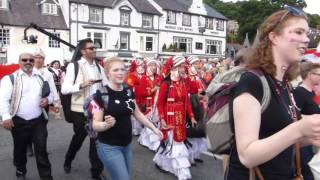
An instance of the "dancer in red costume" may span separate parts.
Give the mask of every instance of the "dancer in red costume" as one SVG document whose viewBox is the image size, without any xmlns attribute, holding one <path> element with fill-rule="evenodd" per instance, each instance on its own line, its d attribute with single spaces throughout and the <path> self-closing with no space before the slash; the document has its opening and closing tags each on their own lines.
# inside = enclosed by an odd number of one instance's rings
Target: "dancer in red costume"
<svg viewBox="0 0 320 180">
<path fill-rule="evenodd" d="M 140 97 L 142 96 L 136 92 L 138 88 L 141 81 L 141 79 L 145 74 L 145 62 L 142 60 L 140 60 L 136 59 L 138 60 L 133 60 L 131 65 L 127 76 L 125 80 L 125 81 L 128 85 L 135 93 L 136 102 L 140 108 L 143 101 L 144 100 Z M 138 122 L 132 115 L 132 131 L 133 135 L 140 135 L 141 132 L 143 127 L 142 126 L 140 122 Z"/>
<path fill-rule="evenodd" d="M 160 85 L 159 95 L 157 105 L 161 121 L 162 128 L 166 134 L 154 158 L 154 162 L 156 163 L 156 167 L 162 170 L 170 172 L 177 176 L 179 180 L 184 179 L 191 179 L 190 167 L 190 163 L 188 159 L 188 150 L 184 143 L 186 139 L 186 116 L 190 117 L 193 127 L 196 123 L 192 111 L 189 97 L 184 79 L 180 76 L 183 75 L 185 71 L 185 58 L 181 56 L 175 56 L 175 57 L 167 61 L 165 67 L 166 69 L 170 70 L 170 73 Z"/>
<path fill-rule="evenodd" d="M 192 110 L 195 116 L 196 121 L 199 126 L 197 129 L 190 129 L 193 133 L 188 134 L 188 141 L 193 145 L 190 147 L 188 147 L 189 155 L 189 159 L 192 165 L 196 162 L 204 162 L 200 158 L 200 153 L 207 151 L 207 143 L 205 137 L 204 128 L 203 123 L 204 125 L 204 112 L 206 112 L 207 103 L 206 102 L 204 93 L 206 88 L 205 84 L 201 78 L 201 61 L 198 57 L 194 56 L 190 56 L 187 60 L 190 64 L 190 68 L 188 69 L 190 82 L 190 98 L 191 102 Z"/>
<path fill-rule="evenodd" d="M 142 102 L 142 107 L 140 107 L 140 108 L 145 115 L 147 115 L 148 119 L 153 122 L 157 127 L 159 123 L 159 118 L 158 111 L 155 104 L 157 100 L 159 89 L 160 84 L 161 80 L 161 76 L 156 73 L 159 72 L 160 66 L 159 62 L 156 60 L 152 59 L 148 59 L 146 62 L 147 67 L 146 70 L 146 75 L 144 75 L 141 79 L 140 86 L 136 89 L 136 93 L 140 95 Z M 148 147 L 151 151 L 156 151 L 160 144 L 160 140 L 158 136 L 152 131 L 145 127 L 142 131 L 138 140 L 139 143 L 144 146 Z"/>
</svg>

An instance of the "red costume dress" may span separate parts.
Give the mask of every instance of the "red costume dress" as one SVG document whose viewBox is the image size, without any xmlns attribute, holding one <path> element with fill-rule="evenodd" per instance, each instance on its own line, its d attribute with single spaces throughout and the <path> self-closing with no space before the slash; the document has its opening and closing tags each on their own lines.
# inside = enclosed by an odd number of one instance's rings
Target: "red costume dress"
<svg viewBox="0 0 320 180">
<path fill-rule="evenodd" d="M 125 81 L 130 88 L 132 89 L 135 94 L 135 99 L 137 104 L 141 103 L 142 100 L 140 96 L 136 94 L 136 91 L 139 86 L 141 79 L 143 75 L 141 75 L 134 71 L 135 72 L 129 72 L 125 80 Z M 132 117 L 132 134 L 135 135 L 139 135 L 143 129 L 142 124 Z"/>
<path fill-rule="evenodd" d="M 188 157 L 188 150 L 184 143 L 186 139 L 186 115 L 193 118 L 190 101 L 185 83 L 183 80 L 175 81 L 170 81 L 170 83 L 164 82 L 161 84 L 159 94 L 157 106 L 160 117 L 162 119 L 166 122 L 167 126 L 173 128 L 166 133 L 164 133 L 164 138 L 167 142 L 165 147 L 161 145 L 154 158 L 154 162 L 163 169 L 170 172 L 174 174 L 180 179 L 191 179 L 191 174 L 189 168 L 191 166 Z"/>
<path fill-rule="evenodd" d="M 159 120 L 159 115 L 158 117 L 157 108 L 153 106 L 156 100 L 157 92 L 158 91 L 152 91 L 155 87 L 160 85 L 161 79 L 160 81 L 160 76 L 156 75 L 153 77 L 144 75 L 141 79 L 140 84 L 140 86 L 136 89 L 136 93 L 141 97 L 141 104 L 138 104 L 143 113 L 155 124 L 158 124 Z M 160 140 L 159 138 L 153 131 L 146 127 L 144 127 L 140 134 L 140 137 L 138 138 L 138 142 L 142 145 L 148 148 L 153 151 L 157 150 L 160 144 Z"/>
</svg>

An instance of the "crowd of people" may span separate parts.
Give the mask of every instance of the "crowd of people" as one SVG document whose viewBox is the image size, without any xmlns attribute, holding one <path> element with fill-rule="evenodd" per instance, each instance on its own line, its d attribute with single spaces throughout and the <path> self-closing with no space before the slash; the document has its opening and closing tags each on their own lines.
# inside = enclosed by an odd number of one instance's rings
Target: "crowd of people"
<svg viewBox="0 0 320 180">
<path fill-rule="evenodd" d="M 102 63 L 97 62 L 95 47 L 91 39 L 80 40 L 72 62 L 61 67 L 59 60 L 52 61 L 48 67 L 44 66 L 45 55 L 41 49 L 37 49 L 32 53 L 22 53 L 19 57 L 19 69 L 1 80 L 0 93 L 0 113 L 3 127 L 12 133 L 14 150 L 13 156 L 17 179 L 24 179 L 27 172 L 27 150 L 35 154 L 39 175 L 42 180 L 53 180 L 47 149 L 47 124 L 49 111 L 60 112 L 62 105 L 69 101 L 68 117 L 72 121 L 74 133 L 65 155 L 63 166 L 65 173 L 72 173 L 72 163 L 88 134 L 91 127 L 96 136 L 90 136 L 89 158 L 91 165 L 91 179 L 106 179 L 102 174 L 103 168 L 115 180 L 129 180 L 131 171 L 132 149 L 132 135 L 138 136 L 138 142 L 155 153 L 153 161 L 158 171 L 173 173 L 179 180 L 192 179 L 190 167 L 203 162 L 200 155 L 208 150 L 206 127 L 208 119 L 208 104 L 213 99 L 207 87 L 214 83 L 213 79 L 217 78 L 237 66 L 247 69 L 232 90 L 232 96 L 230 102 L 232 131 L 234 135 L 234 140 L 228 153 L 229 159 L 225 174 L 227 180 L 265 179 L 270 180 L 303 179 L 310 180 L 315 179 L 307 164 L 315 154 L 311 145 L 320 146 L 320 108 L 315 98 L 320 82 L 320 65 L 309 62 L 300 62 L 309 42 L 308 35 L 308 17 L 298 8 L 288 7 L 269 16 L 260 27 L 259 42 L 255 47 L 240 50 L 233 60 L 229 58 L 223 59 L 214 58 L 206 61 L 195 56 L 172 56 L 161 62 L 153 58 L 134 59 L 127 70 L 123 61 L 117 57 L 108 58 Z M 262 111 L 262 102 L 264 101 L 265 89 L 259 77 L 264 76 L 266 80 L 269 94 L 267 106 Z M 295 80 L 299 72 L 302 79 L 298 86 L 293 89 L 290 81 Z M 84 104 L 89 97 L 90 110 L 84 109 Z M 92 125 L 88 119 L 87 110 L 92 116 Z M 254 72 L 261 72 L 258 77 Z"/>
</svg>

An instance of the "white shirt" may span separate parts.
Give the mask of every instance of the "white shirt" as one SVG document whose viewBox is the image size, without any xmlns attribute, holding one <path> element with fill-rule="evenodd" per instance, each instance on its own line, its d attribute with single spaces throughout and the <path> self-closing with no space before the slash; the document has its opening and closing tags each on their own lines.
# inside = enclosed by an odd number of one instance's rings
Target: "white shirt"
<svg viewBox="0 0 320 180">
<path fill-rule="evenodd" d="M 74 74 L 74 65 L 73 63 L 69 63 L 63 83 L 61 89 L 61 93 L 64 94 L 70 94 L 81 91 L 80 90 L 80 84 L 84 82 L 81 82 L 73 84 L 75 79 Z M 89 79 L 95 80 L 100 79 L 102 79 L 102 84 L 103 86 L 107 85 L 107 79 L 105 74 L 102 68 L 100 68 L 101 70 L 101 73 L 98 72 L 100 72 L 98 69 L 97 65 L 95 63 L 91 64 L 85 59 L 82 57 L 78 62 L 79 64 L 83 64 L 88 73 Z M 97 83 L 96 83 L 90 86 L 90 95 L 94 94 L 99 88 L 99 84 Z M 98 79 L 96 76 L 97 71 L 101 76 Z M 79 68 L 79 72 L 80 74 L 80 70 Z"/>
<path fill-rule="evenodd" d="M 29 76 L 20 69 L 18 73 L 22 79 L 22 94 L 18 109 L 16 115 L 26 120 L 31 120 L 36 118 L 40 116 L 42 112 L 42 110 L 40 106 L 40 102 L 42 89 L 40 84 L 39 79 L 36 74 L 39 74 L 35 71 L 33 71 L 31 76 Z M 12 116 L 10 113 L 10 104 L 11 96 L 13 92 L 13 85 L 9 77 L 10 76 L 6 76 L 1 80 L 0 97 L 0 114 L 3 120 L 8 120 L 12 118 Z M 47 98 L 49 103 L 53 102 L 52 91 Z M 44 81 L 48 80 L 43 76 Z"/>
<path fill-rule="evenodd" d="M 50 90 L 53 94 L 53 98 L 54 98 L 53 100 L 55 103 L 59 101 L 60 99 L 59 95 L 57 91 L 53 77 L 53 74 L 46 68 L 42 68 L 40 69 L 34 68 L 35 71 L 47 80 L 50 88 Z"/>
</svg>

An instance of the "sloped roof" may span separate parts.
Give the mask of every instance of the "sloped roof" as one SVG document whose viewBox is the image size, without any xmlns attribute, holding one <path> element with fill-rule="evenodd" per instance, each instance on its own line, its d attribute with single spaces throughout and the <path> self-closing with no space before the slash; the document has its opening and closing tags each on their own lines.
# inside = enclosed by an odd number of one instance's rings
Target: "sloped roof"
<svg viewBox="0 0 320 180">
<path fill-rule="evenodd" d="M 158 15 L 162 15 L 153 5 L 148 2 L 150 1 L 144 0 L 129 0 L 131 4 L 135 7 L 138 12 L 153 14 Z"/>
<path fill-rule="evenodd" d="M 154 0 L 155 2 L 165 10 L 168 10 L 181 12 L 194 14 L 201 15 L 205 15 L 199 13 L 189 12 L 189 8 L 191 7 L 193 0 Z M 208 5 L 204 3 L 203 4 L 206 11 L 206 16 L 211 17 L 227 20 L 227 18 L 216 10 Z"/>
<path fill-rule="evenodd" d="M 27 26 L 31 23 L 33 23 L 43 28 L 54 29 L 58 29 L 67 30 L 68 28 L 65 21 L 60 8 L 58 6 L 58 15 L 46 15 L 42 14 L 41 10 L 41 6 L 37 5 L 38 0 L 17 0 L 15 1 L 9 1 L 9 6 L 8 10 L 0 10 L 0 24 L 18 26 Z"/>
<path fill-rule="evenodd" d="M 97 6 L 107 7 L 112 8 L 115 0 L 68 0 L 71 2 L 85 4 Z"/>
<path fill-rule="evenodd" d="M 147 0 L 128 0 L 135 8 L 138 12 L 145 13 L 153 14 L 158 15 L 163 15 Z M 70 2 L 80 3 L 90 5 L 105 7 L 110 8 L 114 8 L 118 0 L 70 0 Z"/>
</svg>

